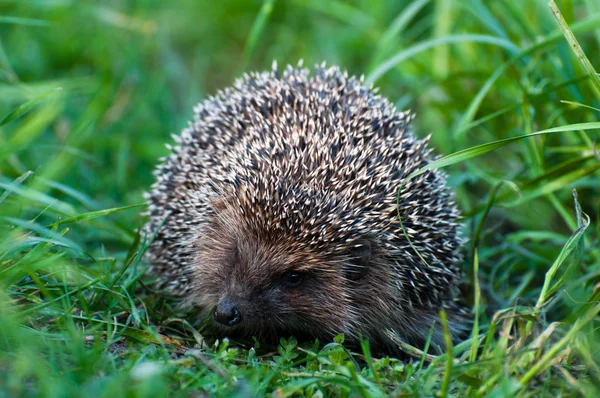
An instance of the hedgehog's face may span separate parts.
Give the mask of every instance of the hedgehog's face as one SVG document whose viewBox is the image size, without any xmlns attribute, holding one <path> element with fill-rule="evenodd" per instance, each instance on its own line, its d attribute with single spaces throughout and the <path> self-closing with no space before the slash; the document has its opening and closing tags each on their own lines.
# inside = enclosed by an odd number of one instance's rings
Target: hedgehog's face
<svg viewBox="0 0 600 398">
<path fill-rule="evenodd" d="M 295 242 L 250 231 L 245 227 L 237 225 L 233 222 L 224 222 L 221 211 L 219 220 L 214 220 L 197 243 L 196 267 L 193 280 L 195 301 L 204 311 L 211 311 L 217 328 L 225 334 L 241 334 L 258 336 L 306 333 L 315 336 L 327 336 L 344 331 L 352 315 L 348 284 L 352 283 L 342 269 L 343 259 L 333 256 L 329 258 L 318 257 L 308 249 L 299 248 Z"/>
<path fill-rule="evenodd" d="M 309 256 L 296 253 L 292 256 L 285 256 L 285 245 L 280 246 L 273 242 L 265 243 L 253 238 L 239 239 L 234 238 L 223 251 L 206 256 L 212 260 L 206 265 L 210 270 L 201 265 L 197 277 L 202 279 L 199 284 L 204 290 L 213 292 L 214 320 L 221 327 L 225 328 L 224 332 L 243 332 L 256 335 L 282 332 L 296 333 L 305 330 L 307 324 L 319 332 L 310 334 L 330 334 L 333 328 L 338 331 L 343 330 L 348 317 L 344 303 L 347 302 L 345 281 L 335 268 Z"/>
</svg>

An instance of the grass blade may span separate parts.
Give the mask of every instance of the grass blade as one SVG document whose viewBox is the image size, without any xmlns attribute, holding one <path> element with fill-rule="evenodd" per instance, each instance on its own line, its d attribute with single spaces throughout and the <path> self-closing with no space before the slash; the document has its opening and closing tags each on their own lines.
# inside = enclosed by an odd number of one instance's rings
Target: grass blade
<svg viewBox="0 0 600 398">
<path fill-rule="evenodd" d="M 479 324 L 480 304 L 481 290 L 479 282 L 479 261 L 477 247 L 474 251 L 473 262 L 473 273 L 474 295 L 474 316 L 471 339 L 471 346 L 469 356 L 469 361 L 473 363 L 476 359 L 479 346 Z"/>
<path fill-rule="evenodd" d="M 524 135 L 513 137 L 479 145 L 456 152 L 438 159 L 421 168 L 410 175 L 407 179 L 411 179 L 426 172 L 426 171 L 445 167 L 477 157 L 495 150 L 511 143 L 525 138 L 562 132 L 567 132 L 585 130 L 591 130 L 600 129 L 600 122 L 591 122 L 587 123 L 582 123 L 574 124 L 552 128 Z"/>
<path fill-rule="evenodd" d="M 429 0 L 417 0 L 412 2 L 405 8 L 402 11 L 392 22 L 377 44 L 377 48 L 371 62 L 369 70 L 373 70 L 387 49 L 390 48 L 394 40 L 409 24 L 421 10 L 425 6 L 431 1 Z"/>
<path fill-rule="evenodd" d="M 135 208 L 141 207 L 147 205 L 144 203 L 137 204 L 131 205 L 126 206 L 107 209 L 83 213 L 78 214 L 78 215 L 61 220 L 56 221 L 58 225 L 89 220 L 108 215 L 114 213 Z"/>
<path fill-rule="evenodd" d="M 79 287 L 60 296 L 36 306 L 25 309 L 20 311 L 20 316 L 26 316 L 32 314 L 41 310 L 58 302 L 67 297 L 78 294 L 83 291 L 87 289 L 97 283 L 102 279 L 96 278 Z"/>
<path fill-rule="evenodd" d="M 563 17 L 554 0 L 550 0 L 549 6 L 558 23 L 560 28 L 574 53 L 584 68 L 590 76 L 593 83 L 596 89 L 595 91 L 598 99 L 600 99 L 600 77 L 587 57 L 576 38 Z"/>
<path fill-rule="evenodd" d="M 373 84 L 389 71 L 406 60 L 416 55 L 429 49 L 448 44 L 455 43 L 483 43 L 498 46 L 504 48 L 510 53 L 514 53 L 519 50 L 513 43 L 505 39 L 487 35 L 469 34 L 461 34 L 459 35 L 452 35 L 448 36 L 421 42 L 398 53 L 382 63 L 374 71 L 370 73 L 366 79 L 366 84 Z"/>
<path fill-rule="evenodd" d="M 275 0 L 264 0 L 264 1 L 257 15 L 254 23 L 252 27 L 243 51 L 244 63 L 242 70 L 245 70 L 249 64 L 257 44 L 272 12 L 274 6 Z"/>
<path fill-rule="evenodd" d="M 30 26 L 42 27 L 46 27 L 50 26 L 50 22 L 43 20 L 26 18 L 10 16 L 0 16 L 0 24 L 4 23 L 5 24 L 14 24 Z"/>
<path fill-rule="evenodd" d="M 558 289 L 564 280 L 562 277 L 551 289 L 550 285 L 556 273 L 564 261 L 570 253 L 579 248 L 576 253 L 577 257 L 581 257 L 582 253 L 582 249 L 580 245 L 584 233 L 590 223 L 590 218 L 581 211 L 581 208 L 577 200 L 577 195 L 575 189 L 573 193 L 578 220 L 578 228 L 571 236 L 563 247 L 557 258 L 550 268 L 546 273 L 543 286 L 538 300 L 535 307 L 538 310 L 542 308 L 547 302 L 552 293 Z"/>
<path fill-rule="evenodd" d="M 0 123 L 0 127 L 1 127 L 9 123 L 30 111 L 32 109 L 50 96 L 58 91 L 62 90 L 61 86 L 56 88 L 41 95 L 33 99 L 22 104 L 7 115 Z"/>
</svg>

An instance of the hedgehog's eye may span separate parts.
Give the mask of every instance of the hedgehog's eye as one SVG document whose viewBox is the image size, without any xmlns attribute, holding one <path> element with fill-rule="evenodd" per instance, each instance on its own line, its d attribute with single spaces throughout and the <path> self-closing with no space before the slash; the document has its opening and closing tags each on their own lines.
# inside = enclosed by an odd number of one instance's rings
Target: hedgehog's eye
<svg viewBox="0 0 600 398">
<path fill-rule="evenodd" d="M 346 269 L 345 276 L 350 280 L 356 281 L 362 279 L 368 271 L 368 267 L 372 256 L 372 247 L 370 241 L 365 239 L 361 239 L 355 242 L 354 246 L 350 248 L 349 252 L 350 256 L 350 264 Z"/>
<path fill-rule="evenodd" d="M 293 271 L 295 272 L 290 272 L 287 276 L 287 284 L 294 287 L 298 285 L 302 280 L 302 274 L 299 272 L 297 272 Z"/>
</svg>

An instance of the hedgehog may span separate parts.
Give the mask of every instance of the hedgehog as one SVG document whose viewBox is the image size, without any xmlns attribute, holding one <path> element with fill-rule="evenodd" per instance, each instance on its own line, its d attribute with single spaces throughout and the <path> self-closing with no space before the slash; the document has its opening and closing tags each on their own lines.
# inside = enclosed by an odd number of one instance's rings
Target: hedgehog
<svg viewBox="0 0 600 398">
<path fill-rule="evenodd" d="M 146 254 L 160 291 L 172 296 L 196 318 L 208 320 L 217 336 L 241 336 L 269 340 L 292 335 L 328 340 L 341 333 L 350 341 L 368 340 L 372 348 L 385 353 L 399 354 L 399 342 L 422 347 L 430 336 L 434 346 L 444 344 L 440 311 L 445 310 L 453 339 L 459 338 L 466 327 L 467 311 L 459 299 L 461 240 L 458 221 L 459 213 L 445 173 L 433 169 L 409 180 L 409 175 L 435 159 L 427 145 L 429 138 L 417 140 L 411 131 L 412 112 L 398 110 L 375 89 L 335 66 L 316 65 L 312 73 L 300 64 L 279 70 L 275 62 L 271 71 L 247 74 L 194 108 L 194 118 L 179 136 L 172 136 L 176 144 L 155 171 L 156 181 L 146 196 L 149 203 L 146 235 L 155 237 Z"/>
</svg>

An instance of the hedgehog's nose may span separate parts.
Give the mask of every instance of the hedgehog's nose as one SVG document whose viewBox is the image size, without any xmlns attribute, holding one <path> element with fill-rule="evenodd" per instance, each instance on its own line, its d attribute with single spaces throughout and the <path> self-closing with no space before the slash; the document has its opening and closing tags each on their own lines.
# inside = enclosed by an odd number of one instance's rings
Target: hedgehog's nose
<svg viewBox="0 0 600 398">
<path fill-rule="evenodd" d="M 241 321 L 241 314 L 239 308 L 231 301 L 226 299 L 219 302 L 215 310 L 214 315 L 215 320 L 221 324 L 228 326 L 233 326 Z"/>
</svg>

